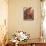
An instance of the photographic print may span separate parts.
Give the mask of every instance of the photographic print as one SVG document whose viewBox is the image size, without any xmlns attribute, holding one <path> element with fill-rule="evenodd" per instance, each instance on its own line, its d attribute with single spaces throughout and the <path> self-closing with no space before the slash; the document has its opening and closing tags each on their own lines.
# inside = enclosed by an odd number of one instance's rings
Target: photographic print
<svg viewBox="0 0 46 46">
<path fill-rule="evenodd" d="M 25 6 L 24 11 L 24 20 L 34 20 L 34 11 L 32 7 L 26 8 Z"/>
</svg>

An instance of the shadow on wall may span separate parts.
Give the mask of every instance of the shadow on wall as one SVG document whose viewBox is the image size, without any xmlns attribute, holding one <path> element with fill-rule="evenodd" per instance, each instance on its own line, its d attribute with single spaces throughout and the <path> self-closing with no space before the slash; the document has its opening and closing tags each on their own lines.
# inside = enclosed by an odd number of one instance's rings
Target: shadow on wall
<svg viewBox="0 0 46 46">
<path fill-rule="evenodd" d="M 0 46 L 2 46 L 2 43 L 0 41 Z"/>
<path fill-rule="evenodd" d="M 3 41 L 3 45 L 5 46 L 8 42 L 9 40 L 7 32 L 6 35 L 4 37 Z"/>
</svg>

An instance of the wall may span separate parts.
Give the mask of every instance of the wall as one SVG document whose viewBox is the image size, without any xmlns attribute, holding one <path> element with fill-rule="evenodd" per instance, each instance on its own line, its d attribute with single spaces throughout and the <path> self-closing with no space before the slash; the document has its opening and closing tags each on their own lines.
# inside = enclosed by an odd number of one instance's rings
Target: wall
<svg viewBox="0 0 46 46">
<path fill-rule="evenodd" d="M 0 43 L 2 43 L 5 35 L 7 33 L 8 29 L 7 30 L 8 24 L 8 20 L 7 22 L 8 16 L 8 3 L 7 5 L 8 0 L 4 1 L 6 0 L 0 0 Z"/>
<path fill-rule="evenodd" d="M 21 30 L 26 31 L 26 32 L 31 34 L 31 38 L 39 38 L 40 34 L 40 21 L 41 17 L 40 13 L 41 15 L 40 10 L 40 0 L 18 0 L 20 1 L 16 0 L 9 0 L 9 13 L 8 22 L 9 20 L 8 27 L 9 32 L 8 30 L 9 36 L 13 34 L 14 32 L 15 34 L 17 30 Z M 32 21 L 25 21 L 23 18 L 23 8 L 25 7 L 33 7 L 34 11 L 34 20 Z"/>
</svg>

